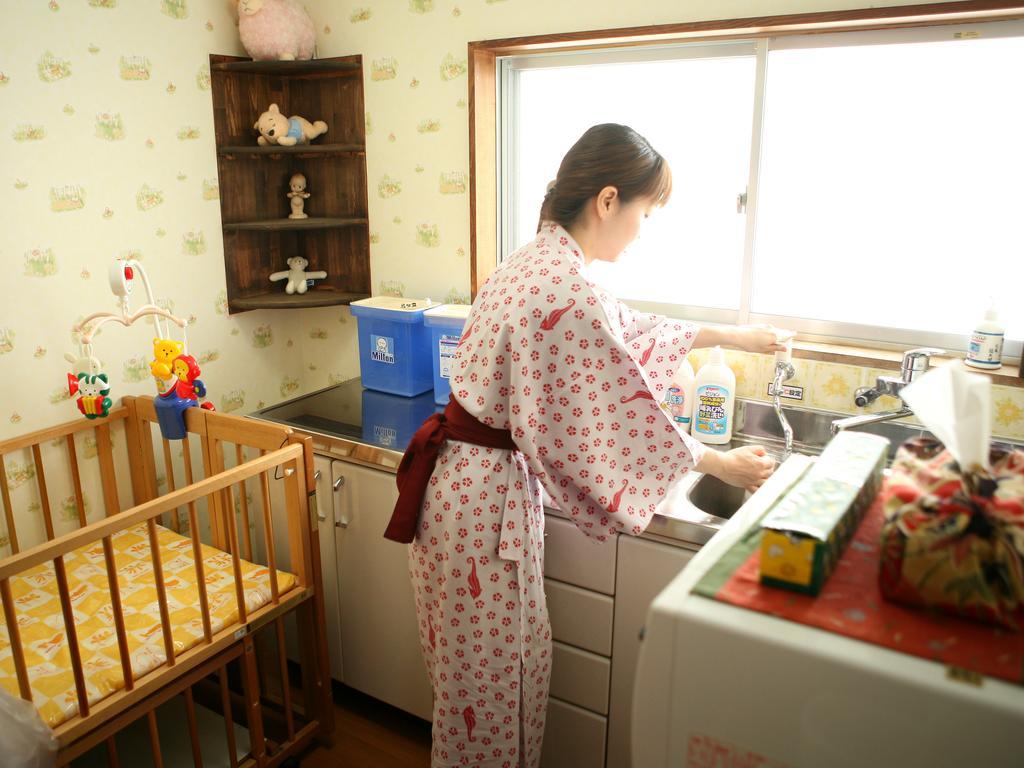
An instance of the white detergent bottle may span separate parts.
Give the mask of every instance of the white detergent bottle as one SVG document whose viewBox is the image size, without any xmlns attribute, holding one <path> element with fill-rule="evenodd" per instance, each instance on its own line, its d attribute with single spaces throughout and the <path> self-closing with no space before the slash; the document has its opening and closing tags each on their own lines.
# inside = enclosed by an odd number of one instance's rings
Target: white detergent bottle
<svg viewBox="0 0 1024 768">
<path fill-rule="evenodd" d="M 717 346 L 712 349 L 708 360 L 696 374 L 695 385 L 695 393 L 692 420 L 692 434 L 702 442 L 710 444 L 721 444 L 728 443 L 732 437 L 735 391 L 735 375 L 726 363 L 723 350 Z"/>
<path fill-rule="evenodd" d="M 690 433 L 695 387 L 695 375 L 692 366 L 686 358 L 665 390 L 664 407 L 677 430 L 686 433 Z"/>
<path fill-rule="evenodd" d="M 968 354 L 965 360 L 966 365 L 980 369 L 995 370 L 1000 369 L 1002 362 L 1002 352 L 1004 340 L 1004 328 L 999 322 L 999 316 L 994 301 L 985 314 L 983 322 L 977 324 L 971 336 L 968 348 Z"/>
</svg>

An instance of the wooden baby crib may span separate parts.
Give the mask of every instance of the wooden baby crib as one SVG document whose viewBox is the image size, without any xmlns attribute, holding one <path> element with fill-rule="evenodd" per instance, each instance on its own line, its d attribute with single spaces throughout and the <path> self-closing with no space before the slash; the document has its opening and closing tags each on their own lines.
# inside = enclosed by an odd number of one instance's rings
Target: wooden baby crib
<svg viewBox="0 0 1024 768">
<path fill-rule="evenodd" d="M 322 596 L 311 443 L 284 427 L 194 408 L 186 411 L 186 439 L 172 442 L 160 438 L 152 397 L 128 397 L 104 419 L 78 420 L 0 442 L 0 491 L 10 555 L 0 560 L 0 684 L 11 694 L 32 701 L 59 741 L 59 766 L 105 752 L 102 763 L 121 765 L 117 734 L 127 728 L 146 729 L 153 765 L 162 767 L 168 739 L 161 739 L 158 715 L 172 702 L 184 708 L 189 751 L 195 766 L 214 764 L 213 751 L 230 766 L 276 766 L 301 751 L 314 738 L 327 738 L 333 727 Z M 198 726 L 197 710 L 224 720 L 214 750 Z M 238 743 L 242 724 L 249 749 Z M 124 764 L 140 764 L 134 753 Z M 156 454 L 162 446 L 161 475 Z M 182 733 L 172 737 L 181 747 Z"/>
</svg>

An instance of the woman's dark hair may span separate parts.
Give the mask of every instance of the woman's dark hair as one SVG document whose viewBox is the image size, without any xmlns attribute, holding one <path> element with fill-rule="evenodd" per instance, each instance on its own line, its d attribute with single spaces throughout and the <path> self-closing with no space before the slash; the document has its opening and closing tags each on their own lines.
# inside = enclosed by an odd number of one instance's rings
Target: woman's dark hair
<svg viewBox="0 0 1024 768">
<path fill-rule="evenodd" d="M 668 164 L 643 136 L 627 126 L 606 122 L 589 128 L 570 149 L 562 160 L 554 183 L 549 188 L 541 207 L 538 231 L 543 222 L 548 221 L 567 226 L 573 222 L 583 209 L 586 203 L 604 188 L 610 186 L 615 187 L 622 202 L 627 203 L 637 198 L 650 199 L 660 206 L 667 202 L 671 193 L 672 179 Z"/>
</svg>

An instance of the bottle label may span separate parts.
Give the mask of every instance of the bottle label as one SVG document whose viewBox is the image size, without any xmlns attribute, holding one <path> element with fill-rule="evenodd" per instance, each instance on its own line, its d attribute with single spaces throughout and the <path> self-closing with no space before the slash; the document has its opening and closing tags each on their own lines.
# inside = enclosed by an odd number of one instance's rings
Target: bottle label
<svg viewBox="0 0 1024 768">
<path fill-rule="evenodd" d="M 696 401 L 695 428 L 700 434 L 709 435 L 723 435 L 727 433 L 729 428 L 728 422 L 729 416 L 726 411 L 726 405 L 729 394 L 726 388 L 716 385 L 702 385 L 696 389 Z"/>
<path fill-rule="evenodd" d="M 1004 335 L 979 331 L 975 331 L 970 340 L 967 359 L 969 363 L 984 367 L 998 368 L 1001 364 L 1001 360 Z"/>
<path fill-rule="evenodd" d="M 684 390 L 678 387 L 670 386 L 666 391 L 665 403 L 673 421 L 680 424 L 689 425 L 691 421 L 691 417 L 686 407 Z"/>
<path fill-rule="evenodd" d="M 454 363 L 457 348 L 459 341 L 459 336 L 442 334 L 439 338 L 438 348 L 439 360 L 439 374 L 441 378 L 449 379 L 451 376 L 451 370 Z"/>
</svg>

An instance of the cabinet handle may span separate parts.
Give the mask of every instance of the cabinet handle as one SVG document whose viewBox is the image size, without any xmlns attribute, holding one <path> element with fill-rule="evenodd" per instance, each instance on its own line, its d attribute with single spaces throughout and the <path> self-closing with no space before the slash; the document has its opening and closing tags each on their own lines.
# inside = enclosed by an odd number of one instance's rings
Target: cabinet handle
<svg viewBox="0 0 1024 768">
<path fill-rule="evenodd" d="M 344 514 L 339 512 L 339 506 L 340 502 L 335 504 L 335 511 L 339 513 L 335 520 L 335 528 L 348 528 L 349 519 Z M 345 480 L 344 476 L 339 476 L 333 484 L 333 489 L 336 493 L 345 484 Z"/>
<path fill-rule="evenodd" d="M 326 515 L 321 512 L 318 499 L 315 494 L 315 488 L 314 486 L 313 502 L 316 506 L 317 517 L 320 522 L 324 522 L 327 518 Z M 318 482 L 322 474 L 320 470 L 315 470 L 314 475 L 314 485 Z"/>
</svg>

